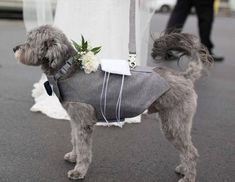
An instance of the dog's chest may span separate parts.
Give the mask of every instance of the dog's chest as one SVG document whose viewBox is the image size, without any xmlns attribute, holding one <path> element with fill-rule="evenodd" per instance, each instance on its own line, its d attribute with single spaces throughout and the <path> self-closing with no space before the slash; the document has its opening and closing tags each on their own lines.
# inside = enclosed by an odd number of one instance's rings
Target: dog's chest
<svg viewBox="0 0 235 182">
<path fill-rule="evenodd" d="M 64 80 L 59 80 L 57 83 L 52 77 L 48 77 L 49 81 L 53 86 L 53 89 L 57 96 L 61 98 L 62 101 L 69 102 L 77 102 L 86 103 L 92 105 L 95 109 L 99 120 L 104 120 L 104 113 L 107 120 L 111 121 L 115 121 L 119 117 L 121 119 L 134 117 L 142 113 L 159 97 L 169 89 L 169 86 L 166 80 L 161 77 L 155 72 L 149 69 L 146 72 L 146 69 L 142 67 L 137 67 L 139 68 L 131 72 L 132 76 L 125 76 L 123 80 L 123 76 L 121 75 L 110 74 L 108 79 L 104 72 L 98 69 L 95 73 L 87 74 L 86 75 L 83 71 L 79 71 L 68 79 Z M 123 86 L 122 85 L 122 79 L 123 81 Z"/>
</svg>

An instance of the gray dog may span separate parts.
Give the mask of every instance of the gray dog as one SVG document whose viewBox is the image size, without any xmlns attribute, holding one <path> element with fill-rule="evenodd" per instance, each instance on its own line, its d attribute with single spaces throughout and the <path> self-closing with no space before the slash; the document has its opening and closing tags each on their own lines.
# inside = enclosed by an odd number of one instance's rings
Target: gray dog
<svg viewBox="0 0 235 182">
<path fill-rule="evenodd" d="M 176 51 L 186 56 L 191 60 L 187 69 L 183 72 L 178 72 L 167 68 L 161 67 L 154 69 L 158 74 L 168 82 L 170 89 L 158 98 L 151 106 L 148 111 L 151 113 L 158 113 L 161 120 L 161 128 L 166 137 L 180 153 L 180 164 L 176 167 L 175 172 L 184 176 L 178 182 L 195 182 L 196 174 L 196 161 L 199 155 L 197 150 L 193 144 L 191 138 L 191 132 L 192 122 L 197 106 L 197 95 L 194 89 L 194 84 L 195 80 L 199 79 L 204 68 L 211 64 L 212 60 L 205 47 L 201 45 L 199 40 L 195 36 L 188 34 L 183 34 L 174 33 L 162 36 L 154 42 L 152 53 L 153 58 L 161 58 L 163 61 L 171 51 Z M 28 33 L 26 43 L 17 46 L 13 49 L 17 60 L 24 64 L 36 66 L 41 65 L 42 70 L 48 75 L 54 75 L 64 65 L 66 61 L 76 53 L 71 43 L 66 37 L 63 32 L 51 26 L 47 25 L 35 29 Z M 94 107 L 86 103 L 70 102 L 62 102 L 63 107 L 66 109 L 71 119 L 72 137 L 71 141 L 73 146 L 72 152 L 65 154 L 64 159 L 68 161 L 76 164 L 75 168 L 67 173 L 70 179 L 84 179 L 92 159 L 92 135 L 96 121 L 97 123 L 96 113 Z M 73 70 L 77 70 L 76 65 Z"/>
</svg>

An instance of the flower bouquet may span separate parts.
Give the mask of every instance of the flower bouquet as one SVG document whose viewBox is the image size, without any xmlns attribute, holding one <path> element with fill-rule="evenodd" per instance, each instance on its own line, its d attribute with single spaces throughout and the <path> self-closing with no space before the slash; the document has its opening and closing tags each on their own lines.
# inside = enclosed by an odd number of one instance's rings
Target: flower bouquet
<svg viewBox="0 0 235 182">
<path fill-rule="evenodd" d="M 97 54 L 100 52 L 101 48 L 102 47 L 96 47 L 92 48 L 84 38 L 85 37 L 81 36 L 81 44 L 79 44 L 72 40 L 74 46 L 77 51 L 77 54 L 72 58 L 74 58 L 73 60 L 75 64 L 79 65 L 79 66 L 82 71 L 83 69 L 85 73 L 90 74 L 91 72 L 95 72 L 97 70 L 100 63 L 96 55 Z"/>
</svg>

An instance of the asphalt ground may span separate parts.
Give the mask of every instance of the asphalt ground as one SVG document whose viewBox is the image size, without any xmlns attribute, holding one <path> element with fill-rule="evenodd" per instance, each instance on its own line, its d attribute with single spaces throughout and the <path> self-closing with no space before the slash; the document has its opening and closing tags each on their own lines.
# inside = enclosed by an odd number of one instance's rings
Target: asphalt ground
<svg viewBox="0 0 235 182">
<path fill-rule="evenodd" d="M 0 27 L 0 182 L 65 182 L 69 181 L 66 176 L 68 170 L 72 169 L 74 165 L 68 163 L 63 160 L 64 153 L 71 151 L 70 136 L 70 127 L 68 121 L 51 119 L 40 113 L 33 113 L 28 110 L 33 104 L 31 93 L 33 83 L 39 80 L 41 72 L 39 68 L 29 67 L 16 63 L 11 48 L 25 40 L 25 31 L 22 21 L 8 21 L 0 20 Z M 213 32 L 213 39 L 216 46 L 216 53 L 226 56 L 226 61 L 214 64 L 209 76 L 205 76 L 196 83 L 196 89 L 199 96 L 197 112 L 194 119 L 194 123 L 192 131 L 193 141 L 200 154 L 197 179 L 198 182 L 235 182 L 235 176 L 235 68 L 234 51 L 235 43 L 234 18 L 228 18 L 218 17 L 215 22 Z M 179 178 L 173 171 L 178 162 L 178 153 L 162 135 L 157 122 L 151 117 L 143 117 L 143 122 L 139 124 L 127 124 L 122 129 L 115 127 L 96 127 L 94 134 L 93 160 L 84 182 L 176 182 Z M 168 15 L 158 15 L 153 18 L 151 31 L 154 36 L 156 32 L 161 32 L 165 26 Z M 197 19 L 193 16 L 187 21 L 185 31 L 197 34 Z M 176 67 L 176 61 L 164 63 L 169 66 Z M 149 64 L 156 65 L 153 61 L 149 60 Z"/>
</svg>

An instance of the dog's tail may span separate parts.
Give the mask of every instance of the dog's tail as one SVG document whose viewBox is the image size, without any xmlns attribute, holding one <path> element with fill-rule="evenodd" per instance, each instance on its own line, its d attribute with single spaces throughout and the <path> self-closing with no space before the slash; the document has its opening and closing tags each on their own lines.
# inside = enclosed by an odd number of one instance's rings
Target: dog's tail
<svg viewBox="0 0 235 182">
<path fill-rule="evenodd" d="M 152 51 L 152 57 L 155 59 L 160 59 L 158 58 L 165 60 L 167 59 L 169 55 L 174 55 L 174 53 L 179 53 L 177 54 L 182 56 L 183 55 L 188 56 L 191 61 L 190 62 L 187 69 L 183 72 L 181 73 L 184 77 L 193 81 L 193 82 L 198 79 L 200 78 L 202 70 L 209 67 L 213 62 L 213 58 L 210 55 L 206 47 L 200 43 L 200 40 L 195 36 L 191 34 L 181 33 L 172 33 L 170 34 L 166 34 L 155 40 Z"/>
</svg>

